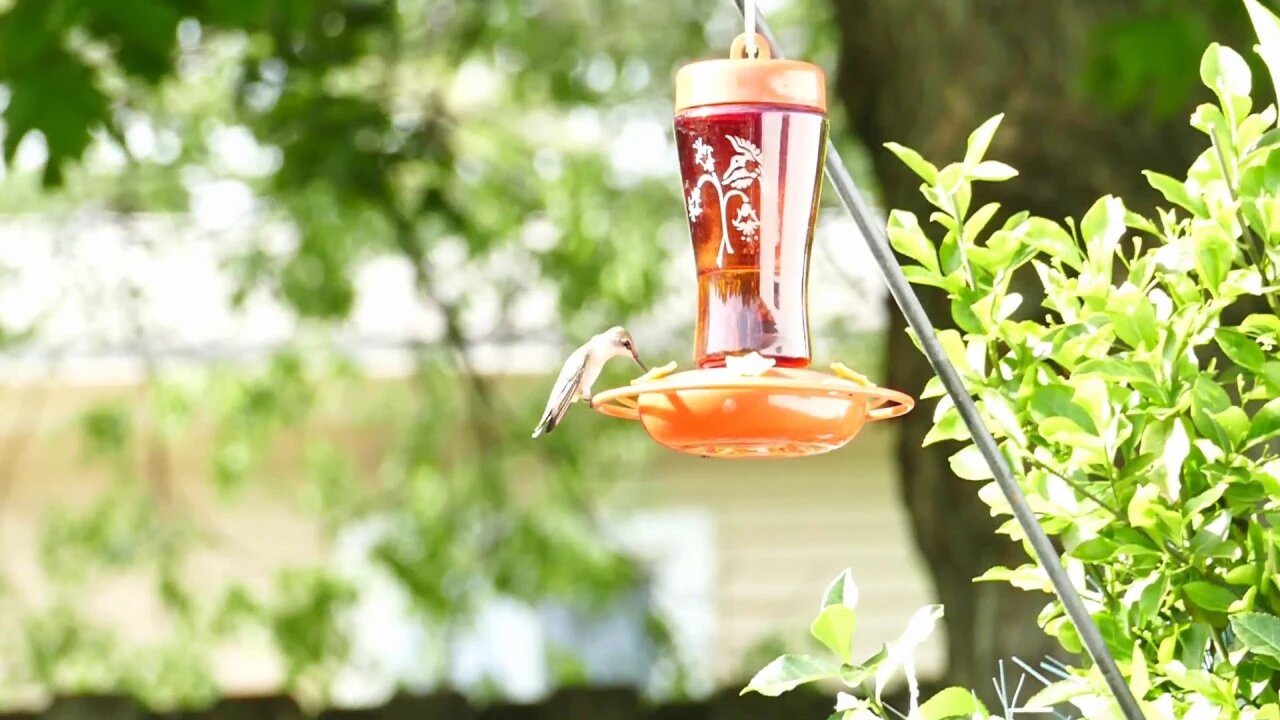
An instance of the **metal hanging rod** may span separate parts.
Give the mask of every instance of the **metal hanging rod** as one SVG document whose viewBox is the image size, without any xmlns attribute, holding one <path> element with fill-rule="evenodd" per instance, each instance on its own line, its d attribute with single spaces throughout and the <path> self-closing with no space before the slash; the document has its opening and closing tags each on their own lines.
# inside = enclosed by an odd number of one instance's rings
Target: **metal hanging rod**
<svg viewBox="0 0 1280 720">
<path fill-rule="evenodd" d="M 1062 566 L 1060 557 L 1037 520 L 993 436 L 986 427 L 959 374 L 947 357 L 936 335 L 935 329 L 898 263 L 881 222 L 859 191 L 832 141 L 827 140 L 825 171 L 841 202 L 858 227 L 882 274 L 893 300 L 918 337 L 924 354 L 948 393 L 1034 550 L 1038 563 L 1047 573 L 1058 597 L 1127 720 L 1146 720 L 1099 631 Z M 775 58 L 785 57 L 761 13 L 756 9 L 756 29 L 770 44 Z M 744 0 L 733 0 L 739 11 L 745 13 Z"/>
</svg>

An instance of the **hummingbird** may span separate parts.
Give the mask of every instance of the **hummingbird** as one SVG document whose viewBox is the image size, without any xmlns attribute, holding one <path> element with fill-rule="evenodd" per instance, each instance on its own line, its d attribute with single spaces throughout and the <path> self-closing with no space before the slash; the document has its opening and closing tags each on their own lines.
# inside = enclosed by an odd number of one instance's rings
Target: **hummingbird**
<svg viewBox="0 0 1280 720">
<path fill-rule="evenodd" d="M 647 368 L 638 356 L 633 339 L 624 327 L 616 326 L 594 336 L 570 355 L 564 364 L 552 390 L 545 410 L 537 426 L 532 434 L 532 438 L 551 432 L 562 420 L 572 403 L 578 400 L 591 401 L 591 388 L 609 359 L 630 356 L 647 373 Z"/>
</svg>

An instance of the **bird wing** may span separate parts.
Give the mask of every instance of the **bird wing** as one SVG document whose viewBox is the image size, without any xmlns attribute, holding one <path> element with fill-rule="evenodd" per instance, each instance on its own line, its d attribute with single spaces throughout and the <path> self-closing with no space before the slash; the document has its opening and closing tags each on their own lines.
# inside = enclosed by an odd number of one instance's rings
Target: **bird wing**
<svg viewBox="0 0 1280 720">
<path fill-rule="evenodd" d="M 574 401 L 586 368 L 585 358 L 580 357 L 578 353 L 574 353 L 564 365 L 553 387 L 543 414 L 534 433 L 534 437 L 552 430 L 558 425 Z"/>
</svg>

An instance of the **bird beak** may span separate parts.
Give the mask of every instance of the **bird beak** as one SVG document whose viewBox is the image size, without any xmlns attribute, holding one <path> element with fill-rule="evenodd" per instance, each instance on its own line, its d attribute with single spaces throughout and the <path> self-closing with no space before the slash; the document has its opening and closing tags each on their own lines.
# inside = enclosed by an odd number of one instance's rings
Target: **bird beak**
<svg viewBox="0 0 1280 720">
<path fill-rule="evenodd" d="M 631 355 L 635 361 L 644 372 L 648 372 L 648 367 L 643 363 L 639 357 L 637 352 L 633 349 L 631 352 Z"/>
</svg>

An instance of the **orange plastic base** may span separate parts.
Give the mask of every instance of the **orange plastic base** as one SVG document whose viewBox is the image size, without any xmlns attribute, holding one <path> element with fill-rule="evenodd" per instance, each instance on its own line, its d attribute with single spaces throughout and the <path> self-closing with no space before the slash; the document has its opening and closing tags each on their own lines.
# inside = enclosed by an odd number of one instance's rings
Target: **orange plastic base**
<svg viewBox="0 0 1280 720">
<path fill-rule="evenodd" d="M 629 386 L 596 393 L 591 404 L 598 412 L 615 417 L 640 420 L 647 433 L 657 442 L 675 451 L 708 457 L 735 458 L 776 458 L 815 455 L 837 449 L 852 440 L 867 422 L 900 416 L 911 410 L 915 401 L 903 393 L 875 386 L 837 364 L 837 376 L 805 369 L 771 368 L 758 375 L 747 375 L 725 368 L 698 369 L 650 379 L 642 377 Z"/>
</svg>

